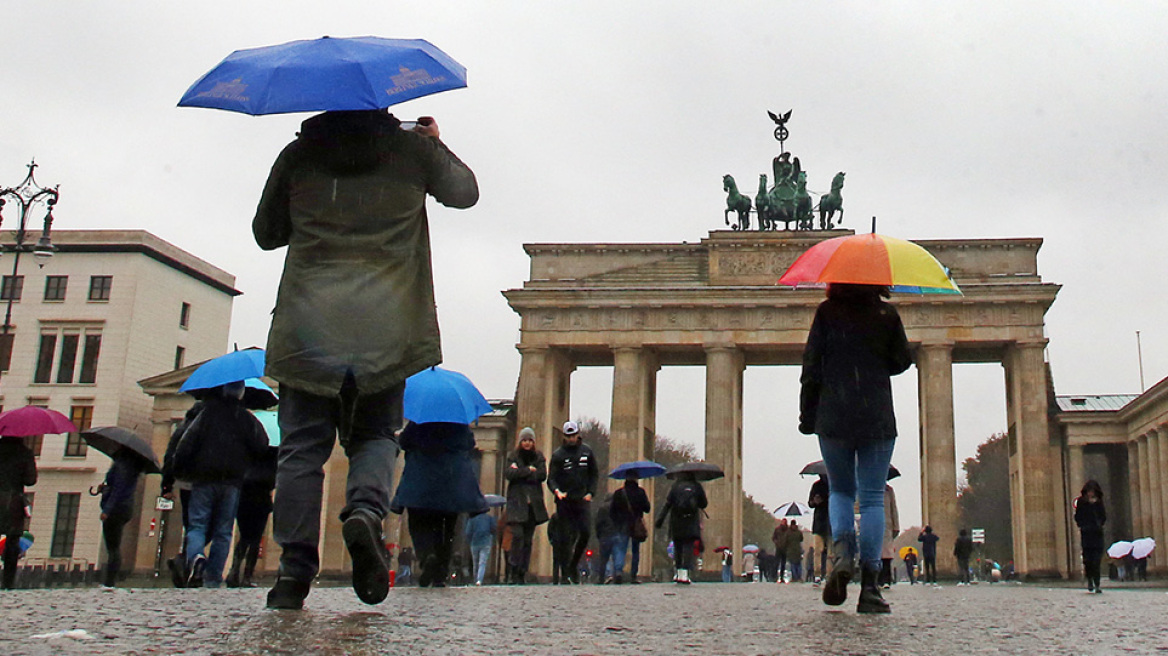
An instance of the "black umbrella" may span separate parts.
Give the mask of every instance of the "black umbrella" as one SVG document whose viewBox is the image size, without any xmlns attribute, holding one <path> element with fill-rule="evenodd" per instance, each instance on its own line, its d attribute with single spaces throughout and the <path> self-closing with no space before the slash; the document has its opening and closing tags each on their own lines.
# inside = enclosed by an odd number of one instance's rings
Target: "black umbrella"
<svg viewBox="0 0 1168 656">
<path fill-rule="evenodd" d="M 128 429 L 114 426 L 92 429 L 81 432 L 81 436 L 94 448 L 111 457 L 120 450 L 127 450 L 140 458 L 143 462 L 143 472 L 149 474 L 160 473 L 161 469 L 153 449 L 146 441 Z"/>
<path fill-rule="evenodd" d="M 800 475 L 818 475 L 827 476 L 827 471 L 826 466 L 823 460 L 819 460 L 808 464 L 801 470 Z M 898 469 L 894 466 L 890 464 L 888 473 L 887 480 L 891 480 L 901 475 Z"/>
<path fill-rule="evenodd" d="M 676 478 L 676 475 L 682 473 L 691 473 L 697 481 L 709 481 L 724 477 L 724 472 L 716 465 L 710 463 L 698 462 L 687 462 L 675 466 L 669 469 L 665 474 L 667 478 Z"/>
</svg>

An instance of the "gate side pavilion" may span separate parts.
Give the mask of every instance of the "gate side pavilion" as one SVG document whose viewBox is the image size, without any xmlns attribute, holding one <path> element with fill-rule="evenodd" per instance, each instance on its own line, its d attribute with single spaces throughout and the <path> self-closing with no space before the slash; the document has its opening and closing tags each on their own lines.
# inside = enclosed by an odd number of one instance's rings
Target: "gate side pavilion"
<svg viewBox="0 0 1168 656">
<path fill-rule="evenodd" d="M 743 443 L 742 428 L 743 372 L 747 365 L 799 365 L 813 314 L 824 293 L 778 287 L 775 281 L 802 252 L 818 241 L 852 233 L 848 230 L 812 232 L 713 232 L 696 244 L 527 244 L 524 249 L 531 258 L 530 280 L 503 294 L 521 318 L 521 364 L 516 403 L 517 425 L 535 428 L 538 448 L 548 455 L 559 443 L 559 426 L 568 419 L 571 374 L 579 366 L 613 366 L 613 383 L 610 454 L 613 462 L 651 459 L 655 432 L 656 373 L 662 366 L 686 365 L 706 367 L 705 460 L 721 466 L 727 477 L 708 484 L 709 516 L 704 529 L 706 543 L 743 547 L 741 505 Z M 956 363 L 1001 362 L 1004 371 L 1010 458 L 1010 483 L 1016 570 L 1027 577 L 1066 577 L 1071 571 L 1061 446 L 1049 420 L 1049 376 L 1045 360 L 1044 317 L 1061 286 L 1041 280 L 1036 264 L 1041 238 L 917 241 L 949 269 L 964 295 L 896 295 L 893 300 L 901 315 L 917 362 L 923 520 L 944 535 L 957 535 L 958 514 L 952 366 Z M 542 540 L 533 556 L 532 572 L 550 574 L 550 547 Z M 941 549 L 938 565 L 942 573 L 957 571 L 950 550 Z M 645 558 L 641 574 L 647 574 L 651 559 Z"/>
</svg>

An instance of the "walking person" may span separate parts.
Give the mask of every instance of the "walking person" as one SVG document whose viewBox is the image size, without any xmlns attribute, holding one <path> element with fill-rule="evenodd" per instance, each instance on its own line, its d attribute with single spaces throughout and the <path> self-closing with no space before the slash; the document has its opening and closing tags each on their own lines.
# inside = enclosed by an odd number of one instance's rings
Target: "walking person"
<svg viewBox="0 0 1168 656">
<path fill-rule="evenodd" d="M 535 448 L 535 432 L 528 426 L 520 431 L 516 449 L 509 456 L 503 472 L 507 485 L 505 514 L 511 537 L 509 562 L 511 576 L 507 582 L 521 584 L 525 582 L 526 574 L 529 567 L 535 527 L 549 520 L 543 497 L 542 484 L 547 478 L 546 462 L 542 453 Z"/>
<path fill-rule="evenodd" d="M 771 538 L 775 549 L 776 565 L 776 580 L 779 584 L 785 582 L 784 573 L 787 566 L 787 551 L 786 547 L 787 539 L 788 522 L 785 518 L 780 520 L 773 532 Z"/>
<path fill-rule="evenodd" d="M 1081 489 L 1080 496 L 1074 500 L 1074 519 L 1080 530 L 1082 556 L 1088 591 L 1098 594 L 1102 592 L 1100 584 L 1101 580 L 1100 564 L 1104 551 L 1104 539 L 1103 528 L 1106 521 L 1106 514 L 1103 501 L 1104 496 L 1100 484 L 1094 480 L 1088 480 Z"/>
<path fill-rule="evenodd" d="M 900 532 L 899 517 L 895 493 L 892 487 L 886 483 L 884 493 L 884 501 L 885 523 L 881 553 L 882 568 L 879 583 L 883 589 L 889 589 L 893 581 L 892 564 L 895 553 L 893 542 Z"/>
<path fill-rule="evenodd" d="M 3 436 L 0 440 L 0 533 L 6 536 L 5 548 L 0 556 L 3 566 L 1 585 L 6 590 L 12 590 L 15 585 L 17 564 L 21 554 L 20 545 L 20 538 L 24 531 L 26 515 L 25 488 L 36 484 L 38 479 L 36 460 L 32 452 L 27 446 L 23 437 Z"/>
<path fill-rule="evenodd" d="M 721 560 L 722 568 L 722 583 L 729 583 L 733 581 L 733 553 L 732 548 L 726 547 L 722 549 L 722 556 Z"/>
<path fill-rule="evenodd" d="M 594 521 L 594 528 L 599 548 L 599 554 L 598 565 L 594 573 L 595 583 L 602 584 L 615 582 L 615 578 L 617 571 L 613 559 L 618 537 L 618 532 L 611 515 L 613 496 L 610 492 L 604 499 L 597 510 Z M 612 566 L 610 575 L 610 562 Z"/>
<path fill-rule="evenodd" d="M 659 512 L 655 522 L 656 528 L 661 528 L 667 519 L 669 520 L 669 535 L 674 544 L 674 557 L 676 574 L 674 581 L 681 584 L 691 584 L 690 571 L 693 566 L 696 545 L 701 539 L 700 513 L 707 507 L 708 501 L 703 488 L 691 472 L 678 472 L 674 483 L 667 496 L 665 504 Z"/>
<path fill-rule="evenodd" d="M 959 580 L 958 585 L 970 585 L 970 560 L 974 547 L 972 540 L 965 529 L 960 529 L 959 534 L 955 541 L 953 553 L 956 559 L 959 576 Z"/>
<path fill-rule="evenodd" d="M 205 588 L 218 588 L 223 580 L 223 570 L 229 553 L 242 482 L 252 463 L 263 456 L 269 446 L 267 435 L 259 421 L 242 403 L 245 387 L 243 380 L 208 390 L 204 403 L 204 408 L 183 434 L 175 450 L 174 459 L 175 475 L 192 483 L 185 553 L 188 576 L 187 587 L 193 587 L 192 582 L 201 578 Z M 203 553 L 209 543 L 209 553 Z"/>
<path fill-rule="evenodd" d="M 789 582 L 795 582 L 801 580 L 802 576 L 803 543 L 804 539 L 803 532 L 795 520 L 791 520 L 788 525 L 785 537 L 785 548 L 786 562 L 788 563 L 790 570 Z M 779 573 L 781 577 L 781 569 Z"/>
<path fill-rule="evenodd" d="M 474 582 L 475 586 L 481 586 L 484 581 L 494 542 L 497 522 L 490 512 L 485 512 L 468 518 L 465 524 L 465 535 L 472 555 Z"/>
<path fill-rule="evenodd" d="M 273 512 L 273 535 L 282 548 L 278 578 L 267 599 L 268 608 L 301 609 L 318 570 L 324 467 L 339 439 L 349 463 L 341 532 L 353 563 L 352 585 L 359 599 L 368 604 L 380 603 L 388 595 L 390 562 L 381 525 L 389 509 L 392 475 L 398 448 L 393 435 L 402 424 L 402 400 L 406 378 L 442 360 L 431 266 L 426 195 L 449 207 L 466 208 L 478 202 L 478 187 L 473 173 L 440 141 L 438 124 L 428 117 L 409 132 L 386 110 L 327 111 L 303 122 L 297 139 L 282 150 L 270 173 L 253 222 L 253 234 L 261 250 L 288 248 L 267 343 L 266 374 L 280 382 L 279 422 L 282 435 Z"/>
<path fill-rule="evenodd" d="M 578 582 L 579 564 L 590 539 L 590 505 L 596 491 L 599 472 L 594 454 L 589 446 L 583 443 L 578 424 L 572 420 L 562 425 L 563 443 L 552 455 L 548 467 L 548 487 L 553 493 L 558 514 L 571 532 L 571 554 L 568 562 L 572 576 L 571 582 Z"/>
<path fill-rule="evenodd" d="M 547 538 L 551 547 L 553 564 L 552 585 L 566 585 L 572 583 L 572 571 L 569 567 L 572 533 L 566 522 L 557 513 L 553 513 L 547 524 Z M 514 583 L 523 584 L 525 579 L 519 578 Z"/>
<path fill-rule="evenodd" d="M 142 472 L 143 460 L 121 447 L 112 456 L 112 462 L 99 489 L 101 496 L 100 502 L 103 539 L 107 553 L 107 560 L 103 583 L 103 588 L 112 588 L 116 586 L 122 562 L 121 553 L 121 545 L 125 525 L 132 519 L 134 510 L 134 498 Z"/>
<path fill-rule="evenodd" d="M 814 317 L 803 356 L 799 431 L 804 434 L 817 434 L 830 485 L 829 503 L 832 528 L 833 571 L 824 586 L 823 601 L 829 605 L 841 605 L 847 598 L 847 585 L 854 573 L 853 559 L 859 554 L 862 586 L 857 607 L 859 613 L 890 613 L 877 582 L 881 567 L 880 556 L 884 524 L 884 488 L 897 433 L 892 401 L 891 376 L 904 372 L 912 363 L 903 324 L 894 307 L 883 300 L 889 294 L 887 286 L 831 283 Z M 852 511 L 859 501 L 860 523 L 858 541 Z"/>
<path fill-rule="evenodd" d="M 918 560 L 918 556 L 916 550 L 909 547 L 903 558 L 907 578 L 909 579 L 910 585 L 915 585 L 917 581 L 916 579 Z"/>
<path fill-rule="evenodd" d="M 934 532 L 930 525 L 926 525 L 923 531 L 918 535 L 918 540 L 921 544 L 921 555 L 924 570 L 923 575 L 924 580 L 923 583 L 927 585 L 938 585 L 936 577 L 936 551 L 939 538 Z"/>
<path fill-rule="evenodd" d="M 391 512 L 406 514 L 408 528 L 419 562 L 418 587 L 444 588 L 452 562 L 456 524 L 460 513 L 478 515 L 487 513 L 487 502 L 480 490 L 471 455 L 475 447 L 474 436 L 468 424 L 437 422 L 418 423 L 410 422 L 397 437 L 406 458 L 400 481 L 390 507 Z"/>
<path fill-rule="evenodd" d="M 809 494 L 808 504 L 813 510 L 812 526 L 813 544 L 813 550 L 819 554 L 819 577 L 813 577 L 813 582 L 819 582 L 827 577 L 828 548 L 832 541 L 831 536 L 832 532 L 831 527 L 829 503 L 830 486 L 826 475 L 821 474 L 811 487 Z M 808 572 L 814 576 L 814 561 Z"/>
<path fill-rule="evenodd" d="M 272 509 L 272 496 L 275 486 L 278 456 L 278 448 L 270 445 L 261 457 L 254 461 L 245 476 L 240 489 L 240 495 L 236 515 L 236 524 L 239 535 L 233 555 L 233 563 L 226 580 L 227 587 L 257 587 L 253 580 L 265 532 Z"/>
<path fill-rule="evenodd" d="M 628 471 L 625 476 L 624 484 L 613 493 L 611 512 L 612 520 L 617 531 L 616 541 L 614 547 L 614 582 L 620 585 L 623 581 L 623 573 L 626 553 L 631 551 L 629 574 L 629 582 L 633 584 L 639 583 L 638 577 L 641 545 L 648 539 L 648 533 L 643 516 L 652 510 L 646 491 L 639 484 L 639 475 L 634 471 Z"/>
<path fill-rule="evenodd" d="M 174 502 L 177 493 L 179 503 L 182 533 L 178 554 L 167 560 L 167 566 L 171 573 L 172 583 L 177 589 L 186 587 L 189 576 L 186 563 L 186 535 L 189 530 L 189 515 L 191 482 L 177 478 L 174 472 L 174 454 L 187 428 L 204 408 L 203 400 L 197 400 L 195 404 L 187 410 L 182 421 L 178 423 L 169 440 L 163 460 L 161 471 L 162 478 L 160 492 L 160 496 Z M 202 587 L 202 579 L 195 581 L 197 587 Z M 203 393 L 200 389 L 197 393 L 201 397 Z"/>
</svg>

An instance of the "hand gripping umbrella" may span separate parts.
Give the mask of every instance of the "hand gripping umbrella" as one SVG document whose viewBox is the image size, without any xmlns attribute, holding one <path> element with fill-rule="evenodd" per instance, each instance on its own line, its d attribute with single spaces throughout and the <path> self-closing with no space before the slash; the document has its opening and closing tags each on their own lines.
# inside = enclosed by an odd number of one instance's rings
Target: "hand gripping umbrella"
<svg viewBox="0 0 1168 656">
<path fill-rule="evenodd" d="M 0 413 L 0 436 L 19 437 L 47 434 L 77 432 L 78 428 L 62 413 L 46 408 L 35 406 L 25 406 L 20 408 L 10 410 Z"/>
<path fill-rule="evenodd" d="M 160 473 L 161 469 L 154 451 L 150 444 L 133 432 L 121 427 L 112 426 L 89 429 L 80 433 L 82 437 L 92 447 L 111 457 L 120 452 L 129 452 L 142 463 L 142 471 L 147 474 Z"/>
</svg>

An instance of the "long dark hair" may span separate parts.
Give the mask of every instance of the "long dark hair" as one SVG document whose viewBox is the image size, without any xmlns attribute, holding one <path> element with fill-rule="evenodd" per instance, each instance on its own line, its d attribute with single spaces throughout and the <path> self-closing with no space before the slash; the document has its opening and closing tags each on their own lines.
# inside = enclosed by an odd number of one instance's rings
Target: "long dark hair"
<svg viewBox="0 0 1168 656">
<path fill-rule="evenodd" d="M 843 283 L 829 283 L 826 296 L 830 299 L 860 304 L 875 304 L 883 298 L 890 298 L 890 290 L 888 286 L 882 285 Z"/>
<path fill-rule="evenodd" d="M 1085 498 L 1088 492 L 1090 491 L 1094 492 L 1099 502 L 1102 502 L 1104 497 L 1103 491 L 1099 483 L 1092 478 L 1085 483 L 1081 490 L 1081 497 Z"/>
</svg>

